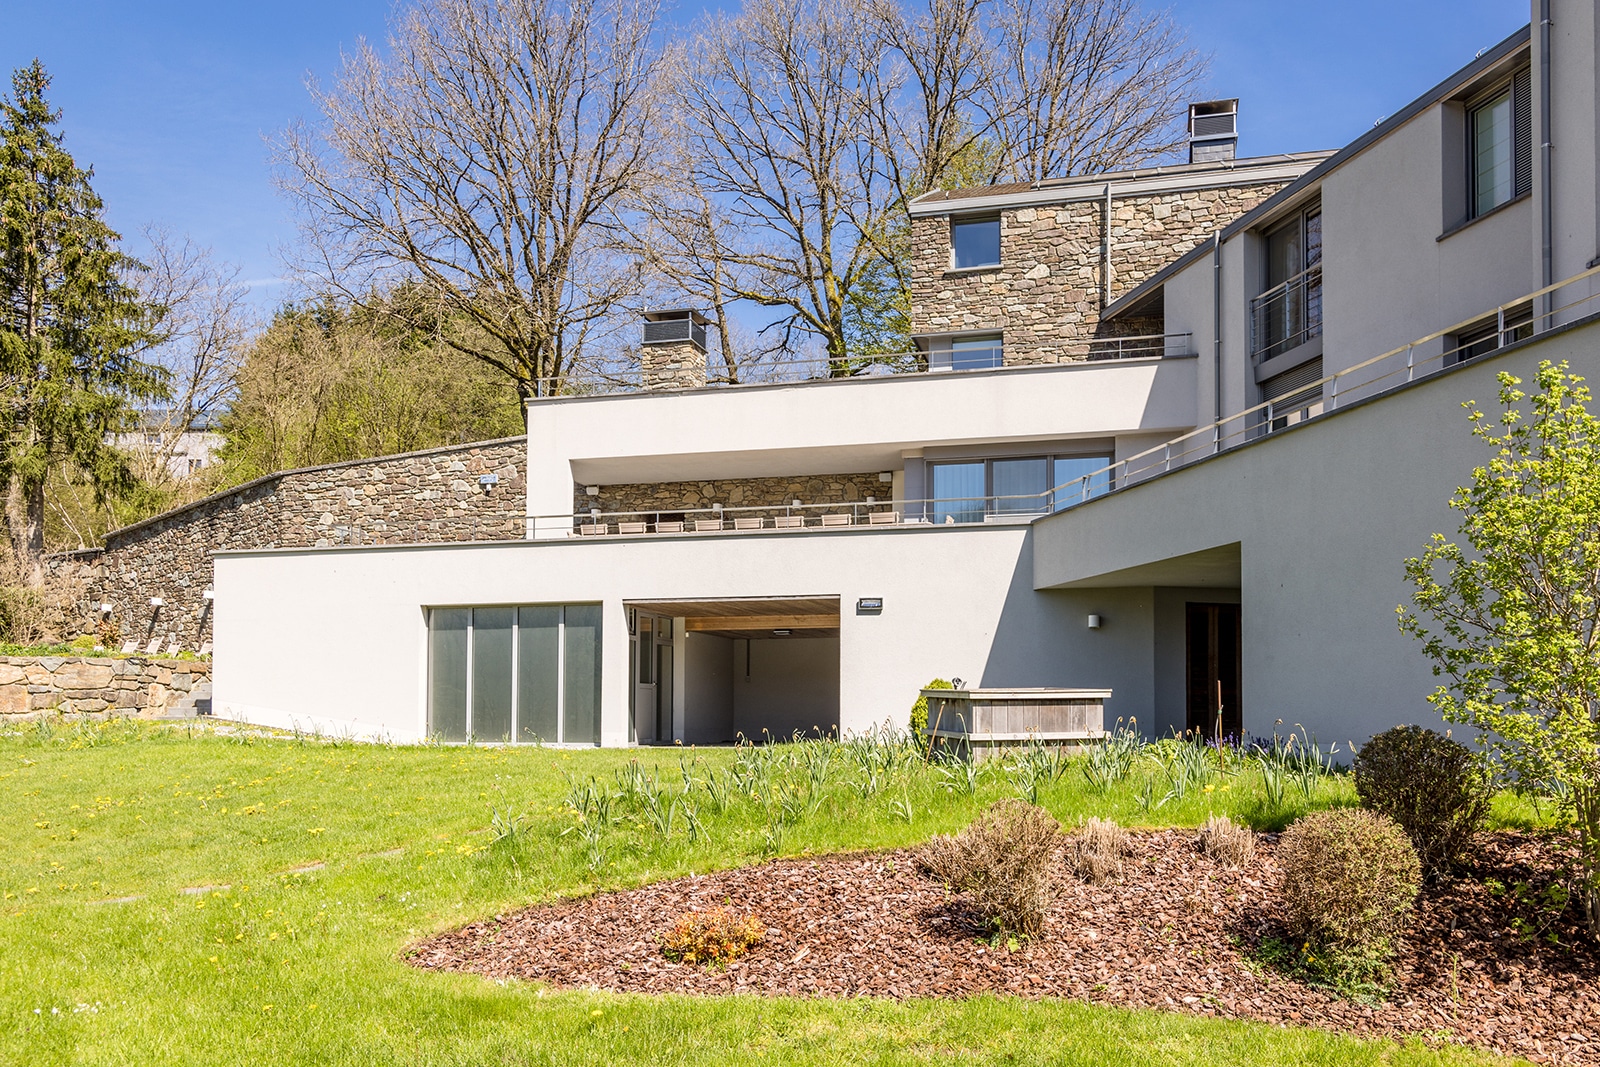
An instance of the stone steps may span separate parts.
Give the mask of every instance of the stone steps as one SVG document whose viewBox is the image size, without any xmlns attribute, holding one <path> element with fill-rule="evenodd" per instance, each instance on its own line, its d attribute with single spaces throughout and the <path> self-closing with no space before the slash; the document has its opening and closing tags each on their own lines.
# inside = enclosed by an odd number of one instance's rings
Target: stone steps
<svg viewBox="0 0 1600 1067">
<path fill-rule="evenodd" d="M 163 713 L 156 717 L 160 719 L 187 719 L 203 716 L 207 717 L 211 716 L 212 700 L 212 683 L 208 680 L 197 681 L 182 698 L 167 707 Z"/>
</svg>

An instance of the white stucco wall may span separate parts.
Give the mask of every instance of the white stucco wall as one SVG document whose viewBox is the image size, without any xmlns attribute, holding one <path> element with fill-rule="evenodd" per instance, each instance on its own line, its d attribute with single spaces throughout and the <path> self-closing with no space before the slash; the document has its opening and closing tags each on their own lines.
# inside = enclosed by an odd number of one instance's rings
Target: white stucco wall
<svg viewBox="0 0 1600 1067">
<path fill-rule="evenodd" d="M 426 606 L 595 602 L 604 604 L 602 736 L 607 745 L 627 744 L 629 669 L 624 600 L 782 596 L 839 596 L 842 606 L 838 662 L 838 721 L 845 732 L 905 719 L 918 689 L 931 678 L 956 676 L 985 685 L 1107 687 L 1116 691 L 1107 714 L 1148 718 L 1152 697 L 1150 590 L 1035 593 L 1029 526 L 975 526 L 621 539 L 577 539 L 440 546 L 295 550 L 218 554 L 216 566 L 214 706 L 218 714 L 263 723 L 413 739 L 425 734 Z M 680 646 L 676 659 L 681 702 L 694 694 L 685 666 L 695 659 Z M 853 607 L 860 597 L 883 597 L 882 615 L 856 615 Z M 1084 622 L 1091 611 L 1107 616 L 1107 628 L 1088 632 Z M 748 698 L 736 705 L 739 718 L 751 722 L 755 705 Z"/>
<path fill-rule="evenodd" d="M 1529 380 L 1541 359 L 1569 360 L 1577 373 L 1600 380 L 1600 322 L 1563 331 L 1453 370 L 1390 396 L 1317 419 L 1231 453 L 1035 522 L 1035 580 L 1040 589 L 1095 585 L 1111 574 L 1226 545 L 1239 544 L 1246 730 L 1270 734 L 1275 719 L 1307 725 L 1325 741 L 1357 740 L 1403 720 L 1438 724 L 1425 699 L 1437 683 L 1416 643 L 1398 632 L 1395 607 L 1410 600 L 1402 561 L 1421 552 L 1434 531 L 1452 534 L 1460 525 L 1447 500 L 1487 453 L 1471 436 L 1461 402 L 1474 399 L 1489 411 L 1498 410 L 1496 373 L 1507 370 Z M 1165 680 L 1155 697 L 1164 714 L 1181 695 L 1167 690 Z M 1169 632 L 1159 656 L 1173 657 Z M 1169 680 L 1171 669 L 1158 664 L 1157 677 Z"/>
<path fill-rule="evenodd" d="M 529 515 L 569 515 L 573 485 L 884 471 L 901 468 L 905 451 L 930 447 L 1179 432 L 1194 426 L 1195 361 L 1186 357 L 877 377 L 820 382 L 534 401 L 528 407 Z M 550 531 L 564 537 L 571 524 L 554 523 Z"/>
</svg>

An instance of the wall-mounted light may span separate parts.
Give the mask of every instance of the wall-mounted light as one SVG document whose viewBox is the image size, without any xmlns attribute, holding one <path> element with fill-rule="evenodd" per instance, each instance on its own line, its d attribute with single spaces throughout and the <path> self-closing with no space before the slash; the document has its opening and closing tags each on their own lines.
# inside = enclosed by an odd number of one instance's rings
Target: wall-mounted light
<svg viewBox="0 0 1600 1067">
<path fill-rule="evenodd" d="M 866 495 L 865 502 L 869 505 L 875 504 L 877 502 L 877 498 L 873 495 Z"/>
<path fill-rule="evenodd" d="M 878 474 L 878 481 L 882 483 L 892 483 L 893 479 L 893 473 L 889 471 L 885 471 Z"/>
<path fill-rule="evenodd" d="M 792 632 L 790 629 L 774 629 L 771 634 L 776 637 L 786 637 L 791 636 Z"/>
<path fill-rule="evenodd" d="M 718 502 L 714 502 L 710 505 L 713 512 L 720 513 L 723 509 L 723 504 Z"/>
<path fill-rule="evenodd" d="M 483 490 L 486 493 L 498 484 L 499 479 L 497 474 L 493 473 L 487 473 L 479 477 L 478 483 Z"/>
<path fill-rule="evenodd" d="M 211 601 L 214 600 L 214 589 L 208 588 L 202 592 L 202 598 L 207 601 Z"/>
<path fill-rule="evenodd" d="M 883 598 L 859 598 L 856 604 L 856 611 L 858 615 L 871 614 L 880 614 L 883 609 Z"/>
<path fill-rule="evenodd" d="M 796 508 L 803 507 L 801 499 L 793 499 L 792 502 L 792 506 Z"/>
<path fill-rule="evenodd" d="M 156 608 L 160 608 L 164 606 L 164 599 L 160 597 L 152 597 L 149 601 L 149 606 Z"/>
<path fill-rule="evenodd" d="M 99 606 L 99 610 L 102 614 L 109 615 L 113 613 L 115 609 L 113 604 L 108 602 L 102 602 Z"/>
<path fill-rule="evenodd" d="M 1103 617 L 1099 614 L 1089 614 L 1087 617 L 1087 628 L 1097 630 L 1103 627 Z"/>
<path fill-rule="evenodd" d="M 598 496 L 600 492 L 600 486 L 596 485 L 589 485 L 585 487 L 586 496 Z"/>
</svg>

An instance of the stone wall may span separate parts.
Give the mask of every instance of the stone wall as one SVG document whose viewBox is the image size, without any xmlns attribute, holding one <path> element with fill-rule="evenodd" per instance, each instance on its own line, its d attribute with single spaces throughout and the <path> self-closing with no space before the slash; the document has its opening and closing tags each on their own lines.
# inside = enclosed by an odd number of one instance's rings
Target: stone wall
<svg viewBox="0 0 1600 1067">
<path fill-rule="evenodd" d="M 210 679 L 211 664 L 205 660 L 193 661 L 171 659 L 76 657 L 0 657 L 0 722 L 37 718 L 48 713 L 110 715 L 159 714 L 186 697 L 195 686 Z"/>
<path fill-rule="evenodd" d="M 53 574 L 78 583 L 82 593 L 76 610 L 76 631 L 94 633 L 101 620 L 100 604 L 110 603 L 119 641 L 137 640 L 141 647 L 156 637 L 194 651 L 210 639 L 211 603 L 203 593 L 213 585 L 211 553 L 220 550 L 512 539 L 524 537 L 526 440 L 519 437 L 278 473 L 109 534 L 103 548 L 55 555 L 48 560 Z M 486 475 L 498 480 L 490 486 L 479 481 Z M 159 608 L 149 605 L 152 597 L 165 601 Z"/>
<path fill-rule="evenodd" d="M 712 481 L 624 484 L 601 486 L 598 496 L 588 496 L 584 484 L 574 486 L 574 513 L 582 514 L 594 508 L 602 512 L 668 513 L 710 508 L 714 504 L 735 507 L 785 508 L 796 498 L 806 504 L 863 503 L 869 495 L 886 502 L 892 495 L 892 483 L 880 482 L 878 472 L 780 478 L 722 479 Z"/>
<path fill-rule="evenodd" d="M 912 244 L 915 251 L 911 289 L 911 329 L 916 334 L 993 330 L 1002 334 L 1006 364 L 1069 361 L 1086 357 L 1088 339 L 1096 336 L 1102 304 L 1104 201 L 1092 200 L 1001 211 L 1001 266 L 960 272 L 950 270 L 949 216 L 929 216 L 913 219 Z M 1110 298 L 1113 302 L 1283 187 L 1283 181 L 1234 187 L 1117 198 L 1112 205 Z"/>
</svg>

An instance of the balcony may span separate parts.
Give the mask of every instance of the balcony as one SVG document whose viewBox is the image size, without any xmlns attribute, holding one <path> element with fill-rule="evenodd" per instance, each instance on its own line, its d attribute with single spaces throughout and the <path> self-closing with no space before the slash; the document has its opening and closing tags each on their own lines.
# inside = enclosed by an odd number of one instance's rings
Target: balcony
<svg viewBox="0 0 1600 1067">
<path fill-rule="evenodd" d="M 1320 336 L 1322 332 L 1322 267 L 1319 263 L 1252 299 L 1250 303 L 1250 349 L 1253 361 L 1258 364 L 1287 353 Z"/>
</svg>

